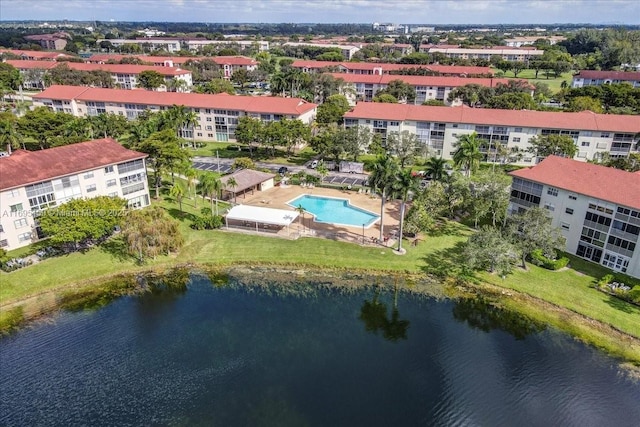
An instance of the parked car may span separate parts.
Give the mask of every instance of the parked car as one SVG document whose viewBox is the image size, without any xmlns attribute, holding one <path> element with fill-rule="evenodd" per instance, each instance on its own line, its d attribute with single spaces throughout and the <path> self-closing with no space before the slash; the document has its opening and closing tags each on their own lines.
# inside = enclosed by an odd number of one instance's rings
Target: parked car
<svg viewBox="0 0 640 427">
<path fill-rule="evenodd" d="M 288 168 L 283 166 L 278 169 L 278 173 L 282 176 L 283 176 L 288 173 Z"/>
<path fill-rule="evenodd" d="M 310 168 L 315 169 L 318 165 L 318 160 L 313 160 L 309 165 Z"/>
</svg>

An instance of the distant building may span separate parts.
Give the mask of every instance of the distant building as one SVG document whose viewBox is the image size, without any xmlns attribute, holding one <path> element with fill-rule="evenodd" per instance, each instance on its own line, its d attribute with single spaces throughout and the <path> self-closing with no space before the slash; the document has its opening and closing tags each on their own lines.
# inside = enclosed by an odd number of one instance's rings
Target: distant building
<svg viewBox="0 0 640 427">
<path fill-rule="evenodd" d="M 0 248 L 10 250 L 25 246 L 42 238 L 37 221 L 37 215 L 40 211 L 57 206 L 76 198 L 89 198 L 99 196 L 112 196 L 127 199 L 129 208 L 137 208 L 146 206 L 150 204 L 145 162 L 146 154 L 126 149 L 113 139 L 107 138 L 36 151 L 17 150 L 7 157 L 0 157 L 0 204 L 2 211 L 0 218 Z"/>
<path fill-rule="evenodd" d="M 554 156 L 549 156 L 534 167 L 511 172 L 513 179 L 509 211 L 515 213 L 534 207 L 542 207 L 548 210 L 553 226 L 559 228 L 566 239 L 566 251 L 580 257 L 640 279 L 640 174 L 615 169 Z"/>
<path fill-rule="evenodd" d="M 234 38 L 226 40 L 211 40 L 204 38 L 195 38 L 185 37 L 181 38 L 171 37 L 165 37 L 161 38 L 155 37 L 144 37 L 146 38 L 126 39 L 97 39 L 97 45 L 104 41 L 109 42 L 116 48 L 120 48 L 125 45 L 130 44 L 138 45 L 142 47 L 148 46 L 154 50 L 165 50 L 170 53 L 176 52 L 182 50 L 188 50 L 194 52 L 198 52 L 205 46 L 209 45 L 240 46 L 241 48 L 254 47 L 260 52 L 269 51 L 269 42 L 256 40 L 239 40 Z"/>
<path fill-rule="evenodd" d="M 573 76 L 572 85 L 573 88 L 588 86 L 597 86 L 606 84 L 619 83 L 625 82 L 631 84 L 633 87 L 640 88 L 640 72 L 608 71 L 582 70 Z"/>
<path fill-rule="evenodd" d="M 66 46 L 67 42 L 72 38 L 68 33 L 62 32 L 58 32 L 51 34 L 30 35 L 23 37 L 27 40 L 40 44 L 44 49 L 55 50 L 63 50 Z"/>
<path fill-rule="evenodd" d="M 292 46 L 290 47 L 307 46 L 321 48 L 332 48 L 339 49 L 341 53 L 346 60 L 351 60 L 353 56 L 356 52 L 360 51 L 360 48 L 352 45 L 333 44 L 317 43 L 295 42 L 287 42 L 282 45 L 285 46 Z"/>
<path fill-rule="evenodd" d="M 548 41 L 550 45 L 554 45 L 559 42 L 567 39 L 563 36 L 523 36 L 521 37 L 515 37 L 504 40 L 506 46 L 510 47 L 514 47 L 518 48 L 525 45 L 532 45 L 538 40 L 542 39 Z"/>
<path fill-rule="evenodd" d="M 58 86 L 54 85 L 33 97 L 34 107 L 45 106 L 57 111 L 67 112 L 77 117 L 93 116 L 103 113 L 110 113 L 123 116 L 132 121 L 145 111 L 161 111 L 176 105 L 183 105 L 196 114 L 197 123 L 193 127 L 181 129 L 181 136 L 189 139 L 194 138 L 200 141 L 234 141 L 236 128 L 240 117 L 247 116 L 257 118 L 263 121 L 277 121 L 283 118 L 300 120 L 306 124 L 311 124 L 315 118 L 317 105 L 298 98 L 289 98 L 258 96 L 239 96 L 224 94 L 208 94 L 122 90 L 117 89 L 94 88 L 75 86 Z"/>
<path fill-rule="evenodd" d="M 164 87 L 159 88 L 159 90 L 167 90 L 174 86 L 176 91 L 185 92 L 189 92 L 193 84 L 191 71 L 172 67 L 143 65 L 123 64 L 100 64 L 67 62 L 64 64 L 72 70 L 81 71 L 105 71 L 110 73 L 115 86 L 125 89 L 134 89 L 139 88 L 138 79 L 141 72 L 146 71 L 155 71 L 163 76 L 166 83 Z M 41 89 L 43 84 L 42 81 L 43 75 L 46 71 L 62 65 L 56 62 L 36 61 L 9 60 L 5 61 L 19 70 L 23 77 L 23 87 Z M 183 81 L 180 85 L 172 84 L 171 80 L 178 81 Z"/>
<path fill-rule="evenodd" d="M 463 77 L 491 77 L 494 73 L 490 67 L 445 65 L 433 64 L 410 64 L 388 63 L 362 62 L 338 62 L 306 60 L 294 60 L 291 66 L 308 73 L 330 71 L 351 74 L 376 75 L 388 74 L 405 70 L 425 70 L 440 76 Z"/>
<path fill-rule="evenodd" d="M 485 48 L 461 48 L 456 46 L 440 45 L 421 45 L 420 52 L 428 53 L 432 54 L 437 53 L 442 54 L 450 58 L 465 59 L 482 59 L 489 60 L 494 56 L 498 56 L 506 61 L 514 61 L 525 62 L 543 55 L 545 51 L 529 48 L 515 48 L 503 46 L 496 46 Z"/>
</svg>

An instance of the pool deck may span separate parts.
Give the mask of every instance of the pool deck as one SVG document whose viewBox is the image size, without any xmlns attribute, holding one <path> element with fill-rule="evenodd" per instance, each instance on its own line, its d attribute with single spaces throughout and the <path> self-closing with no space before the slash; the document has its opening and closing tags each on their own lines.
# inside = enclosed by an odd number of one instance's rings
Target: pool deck
<svg viewBox="0 0 640 427">
<path fill-rule="evenodd" d="M 293 210 L 295 209 L 286 203 L 303 194 L 349 199 L 351 205 L 358 207 L 379 215 L 380 211 L 380 197 L 360 193 L 356 190 L 347 190 L 343 191 L 335 189 L 317 187 L 307 188 L 296 185 L 288 185 L 286 186 L 277 186 L 264 191 L 256 191 L 253 195 L 247 194 L 245 199 L 241 194 L 237 199 L 235 203 L 256 206 Z M 362 244 L 363 238 L 363 231 L 362 226 L 348 226 L 314 222 L 311 214 L 307 213 L 304 216 L 304 228 L 299 219 L 292 223 L 289 232 L 282 230 L 276 234 L 282 237 L 296 238 L 304 236 L 322 237 L 337 240 L 349 241 Z M 392 246 L 395 242 L 391 234 L 399 229 L 399 219 L 400 203 L 394 200 L 385 203 L 384 226 L 384 235 L 390 236 L 385 246 Z M 380 237 L 380 219 L 377 222 L 364 230 L 364 240 L 366 244 L 374 244 L 373 239 Z"/>
</svg>

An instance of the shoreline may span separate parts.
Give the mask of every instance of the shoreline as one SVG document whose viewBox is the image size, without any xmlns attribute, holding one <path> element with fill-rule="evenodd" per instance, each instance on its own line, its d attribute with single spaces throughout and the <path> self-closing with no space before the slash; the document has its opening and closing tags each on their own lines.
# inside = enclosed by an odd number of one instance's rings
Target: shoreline
<svg viewBox="0 0 640 427">
<path fill-rule="evenodd" d="M 395 271 L 335 268 L 331 269 L 310 266 L 266 263 L 262 264 L 235 263 L 221 264 L 200 263 L 161 264 L 144 269 L 136 269 L 95 277 L 89 280 L 65 284 L 43 292 L 0 304 L 0 334 L 9 334 L 39 319 L 52 315 L 61 310 L 68 309 L 83 310 L 82 304 L 73 306 L 74 296 L 87 299 L 98 298 L 105 304 L 118 297 L 135 294 L 147 290 L 145 278 L 157 278 L 172 274 L 177 275 L 204 274 L 214 283 L 228 283 L 229 274 L 256 274 L 260 271 L 293 281 L 307 281 L 318 286 L 326 283 L 345 289 L 362 287 L 363 279 L 375 279 L 376 284 L 389 287 L 397 285 L 399 289 L 431 297 L 455 300 L 462 298 L 484 298 L 498 309 L 510 310 L 528 318 L 563 331 L 575 339 L 621 360 L 621 365 L 631 369 L 640 375 L 640 339 L 621 331 L 610 325 L 528 294 L 486 282 L 474 283 L 452 279 L 440 279 L 426 274 Z"/>
</svg>

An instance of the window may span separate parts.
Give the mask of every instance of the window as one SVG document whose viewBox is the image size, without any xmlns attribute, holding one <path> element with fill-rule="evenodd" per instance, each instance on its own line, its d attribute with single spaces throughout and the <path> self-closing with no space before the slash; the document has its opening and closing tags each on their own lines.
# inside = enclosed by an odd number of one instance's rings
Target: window
<svg viewBox="0 0 640 427">
<path fill-rule="evenodd" d="M 21 203 L 13 205 L 10 206 L 10 212 L 13 213 L 20 212 L 24 209 L 23 208 Z"/>
<path fill-rule="evenodd" d="M 89 179 L 94 177 L 94 172 L 89 172 L 84 174 L 84 179 Z"/>
<path fill-rule="evenodd" d="M 19 219 L 14 221 L 14 225 L 16 229 L 19 229 L 27 226 L 28 224 L 27 219 L 25 218 L 21 218 Z"/>
<path fill-rule="evenodd" d="M 118 197 L 119 195 L 117 191 L 116 192 L 112 192 L 107 195 L 110 197 Z"/>
<path fill-rule="evenodd" d="M 0 233 L 4 232 L 4 229 L 2 225 L 0 223 Z"/>
<path fill-rule="evenodd" d="M 18 235 L 18 238 L 19 242 L 31 241 L 31 233 L 29 232 Z"/>
<path fill-rule="evenodd" d="M 561 228 L 567 230 L 571 229 L 570 228 L 570 224 L 565 222 L 561 222 Z"/>
<path fill-rule="evenodd" d="M 7 239 L 2 239 L 4 240 L 0 240 L 0 247 L 6 247 L 8 246 L 8 242 Z"/>
<path fill-rule="evenodd" d="M 110 166 L 108 166 L 104 168 L 104 172 L 107 174 L 109 173 L 113 173 L 114 171 L 114 166 L 112 165 Z"/>
<path fill-rule="evenodd" d="M 553 187 L 548 187 L 547 192 L 548 195 L 553 195 L 551 196 L 557 197 L 558 195 L 558 189 Z"/>
<path fill-rule="evenodd" d="M 19 189 L 13 189 L 8 192 L 9 197 L 14 198 L 12 197 L 17 197 L 21 194 L 20 193 Z"/>
<path fill-rule="evenodd" d="M 572 208 L 566 208 L 565 210 L 565 214 L 566 213 L 570 215 L 573 215 L 574 211 Z"/>
<path fill-rule="evenodd" d="M 608 132 L 602 132 L 600 136 L 602 138 L 608 138 L 610 137 L 610 133 Z"/>
<path fill-rule="evenodd" d="M 521 138 L 519 137 L 514 137 L 513 140 L 514 143 L 519 143 L 521 140 Z"/>
<path fill-rule="evenodd" d="M 87 193 L 96 191 L 96 184 L 93 184 L 86 186 L 86 191 Z"/>
<path fill-rule="evenodd" d="M 115 179 L 111 179 L 106 182 L 106 186 L 109 187 L 115 186 L 117 184 Z"/>
<path fill-rule="evenodd" d="M 397 127 L 399 126 L 399 122 L 397 121 L 392 121 L 388 123 L 390 124 L 388 125 Z"/>
<path fill-rule="evenodd" d="M 555 211 L 555 207 L 554 205 L 549 203 L 545 203 L 544 208 L 550 211 Z"/>
<path fill-rule="evenodd" d="M 577 200 L 577 196 L 573 194 L 571 194 L 567 197 L 572 200 Z"/>
<path fill-rule="evenodd" d="M 584 147 L 588 147 L 590 146 L 590 142 L 588 141 L 582 141 L 581 146 Z"/>
</svg>

